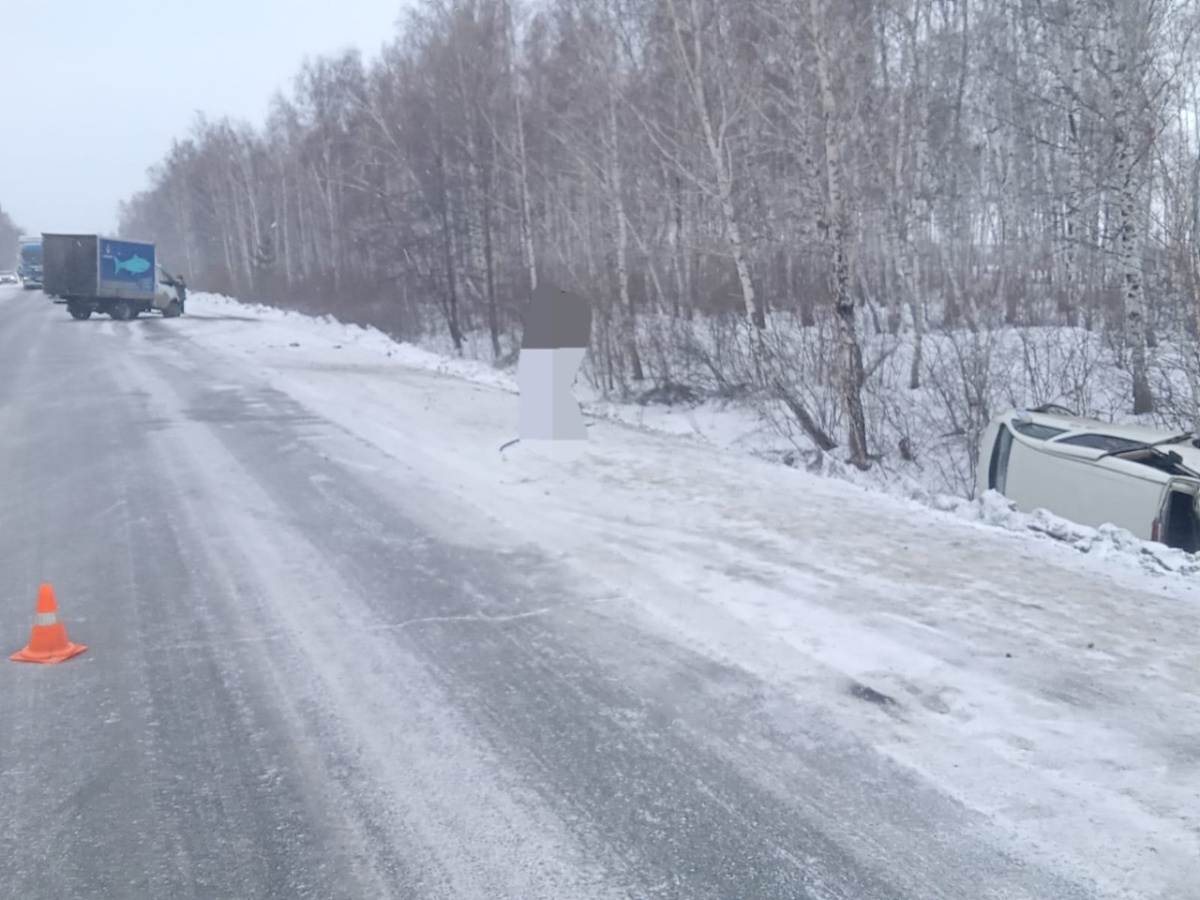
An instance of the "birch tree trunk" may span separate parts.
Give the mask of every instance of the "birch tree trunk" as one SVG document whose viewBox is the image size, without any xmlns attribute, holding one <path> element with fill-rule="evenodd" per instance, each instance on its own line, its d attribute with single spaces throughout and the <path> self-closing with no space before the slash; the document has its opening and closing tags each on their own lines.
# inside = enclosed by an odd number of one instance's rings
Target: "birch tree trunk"
<svg viewBox="0 0 1200 900">
<path fill-rule="evenodd" d="M 494 139 L 485 172 L 485 178 L 483 186 L 483 205 L 482 216 L 483 220 L 484 254 L 488 324 L 494 359 L 498 361 L 502 352 L 500 341 L 500 320 L 495 280 L 496 266 L 493 229 L 495 216 L 493 191 L 494 177 L 492 166 L 495 156 L 495 144 Z"/>
<path fill-rule="evenodd" d="M 1141 260 L 1141 232 L 1135 167 L 1129 132 L 1129 114 L 1125 95 L 1117 95 L 1113 139 L 1116 146 L 1115 175 L 1117 180 L 1118 232 L 1118 263 L 1121 274 L 1125 322 L 1125 336 L 1130 356 L 1133 398 L 1133 414 L 1138 415 L 1153 412 L 1155 404 L 1148 377 L 1146 329 L 1146 309 Z"/>
<path fill-rule="evenodd" d="M 1107 20 L 1103 43 L 1107 58 L 1117 62 L 1110 74 L 1113 154 L 1113 175 L 1116 193 L 1117 229 L 1117 264 L 1120 273 L 1124 320 L 1124 339 L 1129 355 L 1134 415 L 1154 412 L 1154 398 L 1150 387 L 1147 362 L 1146 305 L 1143 284 L 1138 162 L 1133 133 L 1137 100 L 1131 43 L 1136 40 L 1135 27 L 1124 3 L 1118 3 L 1115 21 Z M 1113 28 L 1118 23 L 1127 27 Z"/>
<path fill-rule="evenodd" d="M 726 231 L 743 297 L 747 318 L 758 331 L 765 327 L 765 314 L 757 298 L 752 278 L 740 220 L 734 202 L 732 162 L 726 136 L 730 123 L 726 115 L 716 122 L 710 109 L 706 88 L 706 56 L 703 37 L 704 30 L 700 18 L 698 0 L 668 0 L 680 63 L 701 128 L 705 146 L 713 167 L 717 197 L 723 215 Z M 678 8 L 678 2 L 687 2 L 687 30 L 691 36 L 690 43 L 685 35 L 684 21 Z M 719 85 L 714 91 L 722 91 Z"/>
<path fill-rule="evenodd" d="M 513 101 L 517 172 L 517 184 L 520 212 L 521 244 L 531 292 L 537 289 L 537 264 L 532 223 L 532 204 L 529 185 L 528 160 L 522 99 L 522 86 L 520 82 L 520 71 L 515 34 L 514 13 L 511 2 L 506 4 L 505 14 L 506 54 Z"/>
<path fill-rule="evenodd" d="M 1062 301 L 1066 322 L 1071 328 L 1079 324 L 1079 308 L 1082 304 L 1082 273 L 1079 261 L 1082 238 L 1082 210 L 1084 201 L 1082 127 L 1083 104 L 1082 99 L 1083 40 L 1080 25 L 1078 0 L 1068 0 L 1069 81 L 1067 96 L 1066 124 L 1067 144 L 1066 156 L 1067 170 L 1067 192 L 1065 213 L 1063 254 L 1065 271 L 1065 296 Z"/>
<path fill-rule="evenodd" d="M 607 138 L 606 142 L 610 207 L 614 220 L 616 240 L 616 260 L 619 301 L 622 312 L 620 319 L 623 334 L 625 350 L 629 360 L 633 381 L 640 382 L 645 380 L 637 343 L 637 322 L 629 288 L 628 243 L 628 227 L 623 188 L 622 169 L 620 155 L 620 138 L 617 114 L 617 100 L 614 87 L 609 93 L 607 105 Z"/>
<path fill-rule="evenodd" d="M 845 202 L 838 103 L 833 85 L 831 55 L 828 39 L 827 7 L 824 0 L 808 0 L 810 31 L 814 44 L 822 120 L 821 132 L 824 147 L 825 203 L 821 225 L 826 239 L 835 309 L 841 369 L 839 383 L 848 423 L 848 447 L 852 464 L 864 471 L 869 465 L 867 450 L 865 417 L 860 392 L 865 379 L 862 350 L 857 333 L 856 306 L 851 290 L 850 275 L 851 225 Z"/>
</svg>

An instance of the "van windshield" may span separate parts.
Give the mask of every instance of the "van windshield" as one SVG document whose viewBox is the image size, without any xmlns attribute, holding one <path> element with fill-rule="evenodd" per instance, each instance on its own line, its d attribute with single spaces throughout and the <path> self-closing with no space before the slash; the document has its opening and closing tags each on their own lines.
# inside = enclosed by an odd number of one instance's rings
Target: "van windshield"
<svg viewBox="0 0 1200 900">
<path fill-rule="evenodd" d="M 1200 478 L 1200 474 L 1183 464 L 1181 456 L 1174 451 L 1165 453 L 1157 448 L 1161 446 L 1193 437 L 1192 433 L 1184 433 L 1151 443 L 1110 435 L 1090 433 L 1060 439 L 1055 443 L 1092 448 L 1103 451 L 1101 458 L 1115 456 L 1128 461 L 1142 464 L 1169 474 Z"/>
<path fill-rule="evenodd" d="M 1060 439 L 1057 443 L 1096 449 L 1109 453 L 1120 453 L 1138 449 L 1148 446 L 1142 442 L 1111 435 L 1089 433 Z"/>
<path fill-rule="evenodd" d="M 1191 432 L 1184 432 L 1153 442 L 1144 442 L 1118 436 L 1092 433 L 1073 436 L 1061 439 L 1056 443 L 1087 447 L 1101 450 L 1109 454 L 1117 454 L 1139 449 L 1151 448 L 1179 442 L 1190 439 L 1194 436 Z"/>
</svg>

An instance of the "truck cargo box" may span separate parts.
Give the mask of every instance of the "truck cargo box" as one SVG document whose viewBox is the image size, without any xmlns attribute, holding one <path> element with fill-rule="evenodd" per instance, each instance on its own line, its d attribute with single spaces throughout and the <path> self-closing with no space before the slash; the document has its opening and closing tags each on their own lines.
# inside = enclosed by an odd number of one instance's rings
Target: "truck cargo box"
<svg viewBox="0 0 1200 900">
<path fill-rule="evenodd" d="M 97 290 L 98 268 L 97 238 L 93 235 L 77 235 L 43 234 L 44 290 L 47 294 L 64 298 L 93 296 Z"/>
<path fill-rule="evenodd" d="M 44 292 L 62 298 L 152 300 L 155 294 L 155 248 L 153 244 L 110 239 L 95 235 L 43 234 Z"/>
</svg>

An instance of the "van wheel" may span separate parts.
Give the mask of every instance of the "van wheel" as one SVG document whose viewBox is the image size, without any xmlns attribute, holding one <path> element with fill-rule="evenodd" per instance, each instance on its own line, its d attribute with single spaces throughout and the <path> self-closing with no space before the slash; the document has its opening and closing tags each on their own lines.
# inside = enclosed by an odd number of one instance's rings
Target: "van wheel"
<svg viewBox="0 0 1200 900">
<path fill-rule="evenodd" d="M 69 314 L 76 320 L 86 320 L 90 318 L 92 311 L 90 307 L 71 304 L 67 306 Z"/>
<path fill-rule="evenodd" d="M 182 307 L 178 300 L 171 300 L 161 313 L 164 318 L 170 318 L 182 316 L 183 311 Z"/>
<path fill-rule="evenodd" d="M 136 314 L 131 303 L 125 300 L 117 300 L 109 307 L 109 315 L 114 319 L 120 321 L 130 321 Z"/>
</svg>

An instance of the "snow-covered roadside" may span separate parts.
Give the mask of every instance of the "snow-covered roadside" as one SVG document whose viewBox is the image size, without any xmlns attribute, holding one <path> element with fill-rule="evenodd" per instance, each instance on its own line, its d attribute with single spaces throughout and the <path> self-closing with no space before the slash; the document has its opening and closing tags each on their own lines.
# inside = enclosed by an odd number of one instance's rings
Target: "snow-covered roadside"
<svg viewBox="0 0 1200 900">
<path fill-rule="evenodd" d="M 328 350 L 328 363 L 345 362 L 347 348 L 379 363 L 440 373 L 517 394 L 516 375 L 470 358 L 458 360 L 411 344 L 398 342 L 375 329 L 341 323 L 330 317 L 313 317 L 268 306 L 245 304 L 221 295 L 198 293 L 189 295 L 189 309 L 197 316 L 235 321 L 246 318 L 273 325 L 273 337 L 257 347 L 251 334 L 249 346 L 234 340 L 227 346 L 251 357 L 261 349 L 302 348 L 306 357 Z M 964 519 L 1065 544 L 1084 554 L 1108 557 L 1151 574 L 1200 575 L 1200 558 L 1138 539 L 1124 529 L 1108 526 L 1098 529 L 1078 525 L 1044 511 L 1029 515 L 1018 512 L 1004 498 L 993 495 L 972 500 L 931 490 L 910 477 L 863 476 L 851 467 L 834 465 L 822 468 L 831 475 L 868 489 L 911 500 L 933 510 L 952 513 Z M 588 417 L 623 423 L 640 429 L 696 438 L 713 447 L 760 457 L 777 458 L 789 452 L 789 444 L 763 424 L 754 412 L 734 405 L 706 403 L 694 408 L 616 403 L 602 398 L 580 383 L 575 391 Z"/>
<path fill-rule="evenodd" d="M 588 457 L 565 467 L 497 447 L 517 435 L 513 380 L 481 364 L 441 359 L 368 331 L 198 295 L 176 327 L 202 345 L 250 364 L 277 388 L 434 481 L 463 508 L 505 527 L 465 527 L 466 540 L 534 541 L 588 578 L 620 589 L 628 602 L 606 608 L 798 692 L 847 727 L 1005 825 L 1028 850 L 1111 887 L 1116 897 L 1198 897 L 1195 860 L 1200 857 L 1200 654 L 1196 649 L 1200 610 L 1191 580 L 1166 567 L 1187 568 L 1183 556 L 1045 518 L 1017 516 L 995 497 L 937 512 L 916 502 L 722 451 L 709 441 L 597 421 Z M 851 695 L 852 681 L 893 698 L 879 706 Z M 1030 529 L 1058 530 L 1070 539 L 1030 540 Z"/>
</svg>

